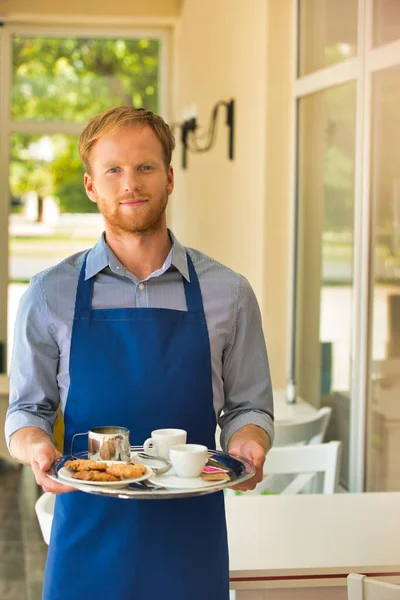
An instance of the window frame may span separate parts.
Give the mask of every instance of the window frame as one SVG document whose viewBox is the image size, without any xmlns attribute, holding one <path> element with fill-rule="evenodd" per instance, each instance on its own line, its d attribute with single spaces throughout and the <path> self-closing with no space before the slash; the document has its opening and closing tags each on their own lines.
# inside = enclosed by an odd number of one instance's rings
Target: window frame
<svg viewBox="0 0 400 600">
<path fill-rule="evenodd" d="M 5 18 L 0 29 L 0 199 L 0 281 L 8 283 L 0 287 L 0 342 L 4 356 L 4 365 L 0 365 L 0 371 L 7 371 L 7 351 L 8 329 L 7 321 L 8 309 L 8 301 L 9 253 L 8 249 L 9 235 L 8 227 L 9 213 L 9 172 L 10 164 L 9 149 L 10 137 L 14 132 L 30 135 L 49 135 L 57 133 L 68 135 L 80 135 L 86 123 L 75 123 L 68 121 L 13 121 L 11 117 L 12 61 L 12 36 L 16 35 L 34 37 L 67 37 L 144 39 L 149 38 L 158 39 L 160 44 L 159 91 L 159 114 L 169 122 L 170 100 L 171 38 L 176 19 L 157 19 L 153 28 L 147 25 L 153 19 L 148 19 L 144 22 L 134 17 L 120 18 L 104 17 L 90 18 L 91 28 L 81 26 L 84 16 L 48 16 L 52 24 L 34 23 L 38 15 L 21 15 L 21 23 Z M 68 22 L 68 25 L 59 25 L 55 20 Z M 39 15 L 42 21 L 46 20 L 46 15 Z"/>
<path fill-rule="evenodd" d="M 296 74 L 299 57 L 300 0 L 292 0 L 293 27 L 293 81 L 291 149 L 292 147 L 291 168 L 292 209 L 290 267 L 291 278 L 290 293 L 291 303 L 289 321 L 290 338 L 288 363 L 289 367 L 288 381 L 290 386 L 295 389 L 296 383 L 296 292 L 299 275 L 297 262 L 299 198 L 298 193 L 298 104 L 301 98 L 313 93 L 327 90 L 332 87 L 352 81 L 356 81 L 356 123 L 354 240 L 352 316 L 353 330 L 351 352 L 352 372 L 351 377 L 349 487 L 351 492 L 361 492 L 365 490 L 368 399 L 371 393 L 371 385 L 369 369 L 371 357 L 374 265 L 372 248 L 374 230 L 371 224 L 372 212 L 370 193 L 371 116 L 371 94 L 372 74 L 378 71 L 400 65 L 400 40 L 374 48 L 372 43 L 373 29 L 373 0 L 358 0 L 357 47 L 357 56 L 300 77 Z"/>
</svg>

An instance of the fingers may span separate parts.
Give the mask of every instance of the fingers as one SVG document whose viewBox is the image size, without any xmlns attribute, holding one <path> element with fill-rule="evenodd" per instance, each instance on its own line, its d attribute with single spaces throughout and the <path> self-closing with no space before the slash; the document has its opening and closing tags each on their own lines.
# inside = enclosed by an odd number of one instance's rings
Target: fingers
<svg viewBox="0 0 400 600">
<path fill-rule="evenodd" d="M 230 454 L 242 456 L 250 460 L 259 462 L 265 460 L 266 452 L 263 446 L 257 442 L 252 440 L 248 440 L 239 445 L 236 445 L 229 449 Z"/>
<path fill-rule="evenodd" d="M 247 440 L 239 444 L 238 442 L 236 445 L 229 449 L 229 453 L 233 455 L 242 456 L 250 460 L 256 469 L 255 475 L 246 481 L 244 482 L 230 487 L 230 489 L 241 491 L 247 491 L 254 490 L 258 483 L 262 482 L 263 476 L 263 467 L 266 456 L 265 448 L 255 440 Z"/>
<path fill-rule="evenodd" d="M 262 456 L 255 458 L 252 459 L 252 461 L 254 465 L 257 469 L 262 469 L 265 461 L 265 454 L 262 455 Z"/>
<path fill-rule="evenodd" d="M 249 455 L 247 456 L 253 463 L 257 468 L 261 468 L 263 465 L 265 461 L 266 453 L 264 448 L 260 445 L 256 443 L 252 443 L 254 444 L 249 445 Z"/>
<path fill-rule="evenodd" d="M 263 478 L 263 473 L 262 469 L 257 469 L 255 475 L 249 479 L 242 483 L 236 485 L 230 486 L 229 485 L 229 489 L 231 489 L 241 491 L 247 491 L 254 490 L 257 485 L 257 484 L 261 482 Z"/>
<path fill-rule="evenodd" d="M 50 469 L 57 457 L 62 455 L 54 448 L 50 442 L 36 444 L 32 448 L 31 461 L 31 465 L 37 484 L 42 487 L 44 491 L 54 493 L 56 494 L 77 491 L 73 487 L 64 485 L 49 478 L 46 472 Z"/>
<path fill-rule="evenodd" d="M 31 465 L 37 484 L 42 487 L 45 492 L 50 492 L 56 494 L 64 493 L 74 491 L 76 491 L 76 489 L 70 486 L 54 481 L 47 475 L 45 470 L 41 469 L 39 465 L 36 461 L 32 461 Z"/>
<path fill-rule="evenodd" d="M 266 455 L 265 449 L 261 445 L 256 442 L 250 441 L 243 443 L 240 448 L 236 446 L 229 450 L 229 453 L 233 455 L 242 456 L 250 460 L 257 469 L 262 469 L 265 461 Z"/>
<path fill-rule="evenodd" d="M 250 441 L 240 447 L 241 448 L 236 447 L 232 448 L 230 452 L 232 454 L 241 455 L 251 461 L 256 469 L 256 472 L 253 477 L 244 482 L 231 487 L 231 489 L 242 491 L 247 491 L 254 490 L 258 483 L 262 482 L 263 476 L 263 467 L 265 460 L 265 452 L 264 448 L 255 442 Z"/>
<path fill-rule="evenodd" d="M 229 449 L 229 454 L 230 454 L 234 455 L 239 456 L 241 455 L 240 446 L 235 446 Z"/>
</svg>

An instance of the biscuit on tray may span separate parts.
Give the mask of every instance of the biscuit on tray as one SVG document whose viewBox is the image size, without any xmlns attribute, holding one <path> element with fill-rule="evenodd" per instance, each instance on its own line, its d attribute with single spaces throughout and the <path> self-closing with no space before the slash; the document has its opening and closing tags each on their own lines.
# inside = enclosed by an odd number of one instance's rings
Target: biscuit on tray
<svg viewBox="0 0 400 600">
<path fill-rule="evenodd" d="M 71 476 L 75 479 L 86 481 L 112 482 L 120 481 L 120 479 L 114 475 L 101 471 L 89 470 L 91 471 L 80 471 L 76 472 Z"/>
<path fill-rule="evenodd" d="M 71 470 L 80 472 L 81 471 L 89 471 L 93 470 L 100 471 L 106 471 L 108 465 L 105 463 L 92 460 L 80 459 L 76 459 L 72 460 L 68 460 L 63 466 Z"/>
<path fill-rule="evenodd" d="M 145 474 L 147 470 L 145 466 L 141 464 L 137 463 L 124 463 L 126 464 L 110 465 L 107 467 L 106 472 L 107 473 L 114 475 L 120 478 L 136 478 L 141 476 Z"/>
<path fill-rule="evenodd" d="M 107 463 L 90 460 L 80 459 L 68 460 L 63 466 L 75 472 L 72 476 L 75 480 L 90 481 L 109 482 L 120 481 L 124 479 L 136 478 L 140 477 L 146 473 L 147 469 L 144 465 L 135 462 L 118 464 L 107 465 Z"/>
</svg>

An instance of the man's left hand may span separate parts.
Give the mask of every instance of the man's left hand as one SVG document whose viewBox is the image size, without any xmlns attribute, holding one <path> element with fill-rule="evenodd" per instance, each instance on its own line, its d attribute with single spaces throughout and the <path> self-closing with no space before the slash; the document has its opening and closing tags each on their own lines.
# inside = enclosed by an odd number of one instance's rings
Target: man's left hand
<svg viewBox="0 0 400 600">
<path fill-rule="evenodd" d="M 231 487 L 231 489 L 242 491 L 253 490 L 256 486 L 263 478 L 263 467 L 267 452 L 270 447 L 270 440 L 266 432 L 256 425 L 247 425 L 236 431 L 230 438 L 228 446 L 228 450 L 230 454 L 242 456 L 250 460 L 256 469 L 255 475 L 248 480 L 240 484 Z"/>
</svg>

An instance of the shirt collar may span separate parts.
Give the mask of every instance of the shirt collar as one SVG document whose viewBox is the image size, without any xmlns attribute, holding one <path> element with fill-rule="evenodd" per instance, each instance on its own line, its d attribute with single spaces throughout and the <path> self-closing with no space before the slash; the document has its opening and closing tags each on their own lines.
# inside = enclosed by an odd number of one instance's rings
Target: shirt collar
<svg viewBox="0 0 400 600">
<path fill-rule="evenodd" d="M 181 274 L 189 283 L 190 281 L 189 270 L 187 260 L 187 254 L 185 248 L 180 243 L 174 235 L 171 230 L 168 230 L 172 243 L 172 264 Z"/>
<path fill-rule="evenodd" d="M 85 275 L 85 281 L 93 277 L 105 268 L 110 266 L 111 257 L 115 257 L 105 241 L 105 234 L 103 232 L 96 244 L 89 252 L 87 256 L 86 270 Z M 168 270 L 171 264 L 175 267 L 188 282 L 190 282 L 186 251 L 176 238 L 172 232 L 168 230 L 172 243 L 172 248 L 164 264 L 165 269 L 160 269 L 159 274 Z"/>
</svg>

